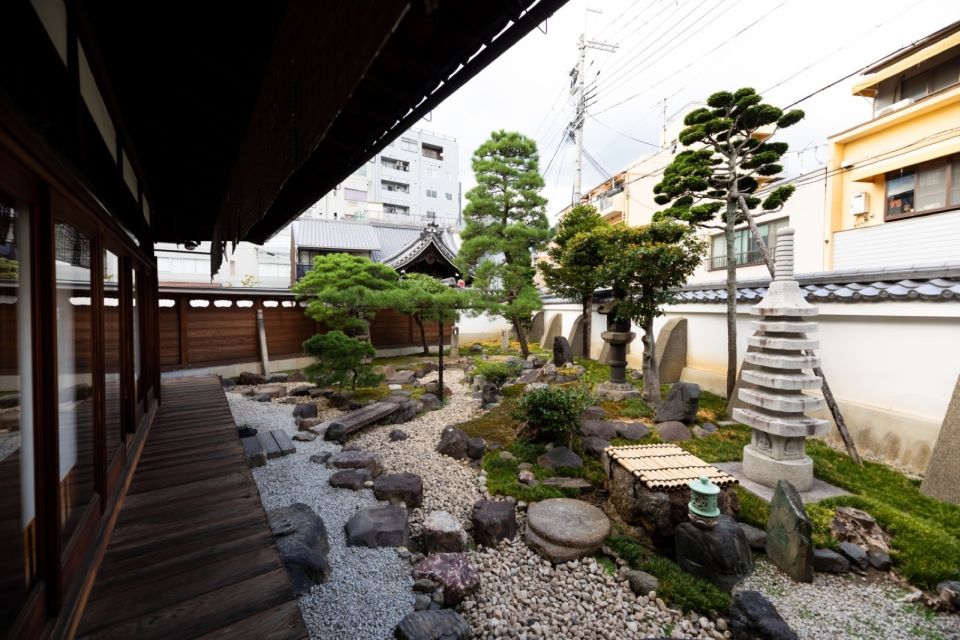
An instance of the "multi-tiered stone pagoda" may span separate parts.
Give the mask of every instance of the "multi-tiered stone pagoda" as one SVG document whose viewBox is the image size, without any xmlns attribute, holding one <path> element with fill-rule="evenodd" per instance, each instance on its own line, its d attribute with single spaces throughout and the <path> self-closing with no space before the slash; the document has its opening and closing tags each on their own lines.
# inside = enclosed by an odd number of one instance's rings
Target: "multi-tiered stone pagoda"
<svg viewBox="0 0 960 640">
<path fill-rule="evenodd" d="M 828 421 L 809 417 L 805 413 L 824 409 L 823 398 L 803 393 L 821 387 L 822 379 L 812 373 L 804 373 L 819 366 L 819 359 L 812 351 L 818 347 L 818 340 L 808 339 L 807 334 L 817 331 L 817 324 L 808 319 L 818 314 L 817 308 L 807 303 L 793 272 L 793 229 L 786 228 L 779 231 L 776 244 L 775 277 L 762 301 L 751 309 L 751 313 L 761 316 L 761 320 L 752 323 L 755 333 L 750 337 L 741 376 L 739 399 L 749 406 L 733 410 L 733 419 L 753 427 L 751 443 L 744 448 L 743 473 L 748 479 L 773 488 L 780 479 L 787 480 L 800 492 L 811 490 L 813 481 L 813 462 L 805 453 L 805 438 L 825 432 Z"/>
</svg>

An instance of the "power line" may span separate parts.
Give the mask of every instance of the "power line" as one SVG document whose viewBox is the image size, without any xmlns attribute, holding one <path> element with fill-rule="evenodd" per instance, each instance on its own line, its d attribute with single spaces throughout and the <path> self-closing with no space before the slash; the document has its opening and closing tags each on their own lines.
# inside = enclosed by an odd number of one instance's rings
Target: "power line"
<svg viewBox="0 0 960 640">
<path fill-rule="evenodd" d="M 602 126 L 621 136 L 642 144 L 660 149 L 660 145 L 648 142 L 637 138 L 616 129 L 593 115 L 588 117 Z"/>
</svg>

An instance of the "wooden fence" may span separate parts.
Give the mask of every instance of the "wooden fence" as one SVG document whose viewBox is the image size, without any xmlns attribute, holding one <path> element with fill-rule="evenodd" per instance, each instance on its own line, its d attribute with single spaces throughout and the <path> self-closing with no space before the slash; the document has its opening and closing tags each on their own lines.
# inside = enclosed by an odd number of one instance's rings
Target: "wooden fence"
<svg viewBox="0 0 960 640">
<path fill-rule="evenodd" d="M 262 310 L 267 350 L 270 361 L 304 356 L 301 344 L 323 328 L 305 315 L 303 305 L 290 294 L 240 290 L 207 290 L 189 291 L 160 287 L 159 330 L 160 360 L 162 370 L 200 368 L 261 361 L 257 323 L 257 312 Z M 411 317 L 389 310 L 382 310 L 375 315 L 370 327 L 371 343 L 378 349 L 408 348 L 420 346 L 419 328 Z M 436 323 L 428 323 L 425 332 L 430 345 L 436 345 L 439 335 Z M 445 327 L 444 342 L 449 345 L 450 327 Z"/>
</svg>

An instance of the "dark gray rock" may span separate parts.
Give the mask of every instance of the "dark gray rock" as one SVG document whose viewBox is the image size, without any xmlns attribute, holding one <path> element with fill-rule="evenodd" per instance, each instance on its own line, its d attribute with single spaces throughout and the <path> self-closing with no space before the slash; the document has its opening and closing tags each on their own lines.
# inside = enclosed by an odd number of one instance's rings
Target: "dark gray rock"
<svg viewBox="0 0 960 640">
<path fill-rule="evenodd" d="M 425 393 L 420 397 L 420 401 L 424 410 L 431 411 L 441 409 L 442 405 L 439 397 L 431 393 Z"/>
<path fill-rule="evenodd" d="M 751 550 L 742 529 L 733 518 L 721 514 L 716 525 L 710 529 L 702 529 L 690 522 L 679 523 L 674 532 L 677 563 L 684 571 L 711 582 L 722 589 L 729 591 L 739 582 L 753 572 L 753 560 Z"/>
<path fill-rule="evenodd" d="M 300 403 L 294 406 L 293 413 L 293 418 L 309 419 L 316 418 L 318 414 L 317 406 L 312 403 Z"/>
<path fill-rule="evenodd" d="M 590 436 L 582 439 L 581 447 L 584 454 L 597 459 L 601 458 L 605 449 L 610 446 L 610 441 L 599 437 Z"/>
<path fill-rule="evenodd" d="M 798 636 L 785 622 L 772 603 L 757 591 L 741 591 L 734 594 L 730 607 L 730 629 L 734 640 L 797 640 Z"/>
<path fill-rule="evenodd" d="M 332 487 L 349 489 L 355 491 L 364 488 L 366 482 L 372 481 L 373 477 L 367 469 L 344 469 L 333 473 L 327 480 Z"/>
<path fill-rule="evenodd" d="M 229 389 L 233 388 L 238 385 L 235 380 L 231 378 L 221 378 L 221 384 L 224 389 Z M 4 401 L 17 394 L 13 394 L 10 396 L 6 396 L 0 399 L 0 408 L 8 408 L 8 406 L 4 404 Z M 17 399 L 19 402 L 19 398 L 17 395 Z M 17 406 L 15 405 L 8 405 L 11 406 Z"/>
<path fill-rule="evenodd" d="M 296 382 L 307 382 L 307 378 L 305 374 L 301 371 L 292 371 L 287 377 L 287 382 L 293 383 Z"/>
<path fill-rule="evenodd" d="M 381 476 L 374 481 L 374 495 L 379 500 L 402 503 L 409 508 L 421 507 L 423 498 L 423 484 L 420 475 L 404 472 Z"/>
<path fill-rule="evenodd" d="M 650 431 L 648 427 L 642 423 L 635 423 L 615 422 L 614 425 L 618 437 L 630 440 L 639 440 L 649 435 Z"/>
<path fill-rule="evenodd" d="M 611 440 L 617 436 L 615 424 L 604 421 L 589 420 L 581 423 L 581 433 L 587 437 L 595 437 L 607 440 Z"/>
<path fill-rule="evenodd" d="M 438 397 L 440 396 L 439 389 L 439 385 L 438 381 L 432 381 L 423 384 L 423 388 L 426 393 L 432 394 Z M 447 398 L 451 397 L 453 392 L 448 386 L 444 385 L 443 394 L 444 397 Z"/>
<path fill-rule="evenodd" d="M 243 425 L 237 429 L 238 437 L 242 438 L 253 437 L 259 432 L 254 428 L 247 425 Z"/>
<path fill-rule="evenodd" d="M 472 438 L 467 438 L 465 442 L 465 451 L 467 457 L 474 460 L 478 460 L 482 458 L 486 451 L 486 443 L 481 437 L 474 437 Z"/>
<path fill-rule="evenodd" d="M 606 416 L 605 411 L 601 406 L 590 406 L 581 413 L 580 418 L 581 423 L 592 421 L 600 421 L 604 420 Z"/>
<path fill-rule="evenodd" d="M 310 462 L 316 464 L 326 464 L 329 459 L 332 455 L 330 452 L 324 452 L 324 453 L 312 455 L 310 458 Z"/>
<path fill-rule="evenodd" d="M 864 571 L 869 565 L 869 559 L 865 550 L 861 547 L 853 543 L 847 542 L 842 542 L 839 547 L 839 553 L 849 560 L 852 565 Z"/>
<path fill-rule="evenodd" d="M 241 372 L 238 377 L 239 384 L 244 385 L 257 385 L 266 384 L 268 381 L 267 377 L 253 372 Z"/>
<path fill-rule="evenodd" d="M 288 396 L 297 397 L 304 397 L 309 396 L 314 387 L 310 385 L 302 385 L 289 390 L 287 393 Z"/>
<path fill-rule="evenodd" d="M 697 414 L 700 395 L 700 386 L 694 383 L 678 382 L 671 386 L 667 396 L 656 412 L 656 419 L 657 423 L 677 421 L 689 425 L 694 423 Z"/>
<path fill-rule="evenodd" d="M 537 464 L 547 469 L 556 469 L 564 467 L 578 468 L 582 466 L 582 459 L 574 452 L 568 448 L 563 446 L 559 446 L 551 449 L 537 458 Z"/>
<path fill-rule="evenodd" d="M 447 607 L 452 607 L 461 603 L 465 597 L 476 591 L 480 583 L 480 576 L 476 569 L 469 564 L 466 554 L 460 553 L 439 553 L 428 557 L 415 566 L 412 573 L 414 579 L 427 578 L 439 584 L 443 591 L 443 604 Z"/>
<path fill-rule="evenodd" d="M 268 381 L 270 383 L 286 383 L 288 380 L 288 375 L 285 373 L 276 373 L 269 376 Z"/>
<path fill-rule="evenodd" d="M 712 433 L 716 432 L 718 428 L 716 424 L 710 422 L 706 422 L 701 425 L 702 429 L 708 433 Z"/>
<path fill-rule="evenodd" d="M 292 441 L 307 442 L 312 442 L 317 438 L 317 434 L 311 431 L 299 431 L 292 436 Z"/>
<path fill-rule="evenodd" d="M 474 343 L 469 347 L 468 352 L 471 354 L 483 354 L 483 346 L 478 343 Z"/>
<path fill-rule="evenodd" d="M 416 379 L 416 372 L 411 370 L 405 370 L 403 371 L 397 371 L 389 375 L 385 379 L 385 383 L 389 385 L 390 384 L 411 385 Z"/>
<path fill-rule="evenodd" d="M 329 423 L 324 423 L 326 422 L 319 417 L 315 418 L 302 418 L 294 420 L 299 431 L 312 431 L 314 427 L 324 424 L 324 430 Z"/>
<path fill-rule="evenodd" d="M 516 534 L 516 503 L 509 501 L 478 500 L 474 505 L 472 510 L 471 519 L 473 530 L 473 536 L 477 544 L 488 546 L 495 546 L 503 539 L 512 540 Z"/>
<path fill-rule="evenodd" d="M 471 629 L 465 620 L 455 611 L 448 609 L 414 611 L 404 617 L 394 630 L 394 635 L 397 640 L 466 640 L 470 637 Z"/>
<path fill-rule="evenodd" d="M 432 598 L 428 595 L 420 593 L 415 596 L 414 605 L 414 611 L 420 611 L 427 610 L 432 602 Z"/>
<path fill-rule="evenodd" d="M 952 580 L 939 582 L 936 586 L 936 591 L 943 602 L 953 607 L 953 610 L 960 611 L 960 581 Z"/>
<path fill-rule="evenodd" d="M 422 540 L 421 549 L 428 555 L 445 552 L 461 552 L 465 550 L 467 542 L 467 535 L 458 519 L 446 511 L 431 511 L 424 520 L 422 526 Z"/>
<path fill-rule="evenodd" d="M 343 450 L 334 454 L 328 459 L 327 463 L 329 467 L 341 469 L 355 469 L 362 468 L 368 470 L 372 476 L 377 477 L 382 473 L 383 465 L 382 457 L 379 453 L 355 450 Z"/>
<path fill-rule="evenodd" d="M 409 435 L 405 432 L 399 429 L 392 429 L 389 434 L 388 437 L 390 441 L 395 442 L 404 440 L 408 439 Z"/>
<path fill-rule="evenodd" d="M 393 424 L 398 424 L 408 422 L 414 419 L 418 415 L 421 405 L 419 400 L 406 400 L 400 404 L 398 409 L 391 415 L 390 422 Z"/>
<path fill-rule="evenodd" d="M 573 363 L 573 355 L 571 346 L 566 338 L 562 336 L 555 336 L 553 343 L 553 364 L 558 367 L 560 367 L 567 363 Z"/>
<path fill-rule="evenodd" d="M 682 422 L 678 421 L 670 421 L 656 424 L 655 429 L 660 439 L 665 442 L 688 441 L 692 436 L 690 429 Z"/>
<path fill-rule="evenodd" d="M 536 382 L 540 374 L 538 370 L 531 369 L 523 372 L 517 379 L 517 383 L 526 384 L 532 383 Z"/>
<path fill-rule="evenodd" d="M 818 548 L 814 550 L 813 560 L 814 570 L 818 572 L 841 574 L 849 572 L 850 568 L 850 563 L 846 558 L 830 549 L 822 548 Z"/>
<path fill-rule="evenodd" d="M 870 549 L 867 553 L 868 560 L 871 566 L 877 570 L 886 572 L 890 570 L 892 566 L 892 561 L 888 553 L 879 549 Z"/>
<path fill-rule="evenodd" d="M 407 546 L 409 542 L 408 510 L 402 506 L 393 505 L 365 508 L 357 512 L 346 524 L 347 546 L 382 547 L 390 547 Z"/>
<path fill-rule="evenodd" d="M 764 552 L 766 548 L 766 542 L 767 536 L 766 532 L 762 530 L 745 523 L 739 523 L 740 528 L 742 529 L 749 545 L 752 550 L 760 552 Z"/>
<path fill-rule="evenodd" d="M 766 549 L 768 557 L 778 568 L 794 580 L 801 582 L 812 582 L 814 571 L 814 547 L 812 541 L 812 525 L 805 511 L 801 498 L 791 483 L 779 479 L 770 506 L 770 510 L 768 519 Z"/>
<path fill-rule="evenodd" d="M 467 436 L 465 432 L 458 428 L 451 426 L 445 428 L 441 435 L 440 441 L 435 451 L 456 459 L 462 459 L 467 457 Z"/>
<path fill-rule="evenodd" d="M 327 532 L 323 521 L 307 504 L 295 503 L 289 507 L 272 510 L 267 514 L 281 560 L 291 580 L 295 595 L 299 597 L 309 592 L 312 586 L 324 582 L 329 576 L 331 568 L 327 558 L 329 547 Z"/>
<path fill-rule="evenodd" d="M 631 590 L 635 595 L 640 596 L 647 597 L 651 591 L 657 591 L 660 583 L 656 577 L 646 572 L 639 570 L 629 570 L 624 574 L 629 583 Z"/>
<path fill-rule="evenodd" d="M 488 382 L 483 385 L 481 389 L 481 402 L 484 407 L 493 404 L 499 403 L 500 401 L 499 389 L 496 384 Z"/>
<path fill-rule="evenodd" d="M 438 587 L 437 583 L 429 579 L 424 578 L 415 581 L 411 588 L 416 592 L 430 594 Z"/>
</svg>

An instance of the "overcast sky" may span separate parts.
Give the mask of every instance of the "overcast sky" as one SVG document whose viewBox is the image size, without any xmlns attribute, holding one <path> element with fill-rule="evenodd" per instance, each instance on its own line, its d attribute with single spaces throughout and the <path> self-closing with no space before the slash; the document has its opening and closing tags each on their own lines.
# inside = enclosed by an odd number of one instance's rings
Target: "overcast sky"
<svg viewBox="0 0 960 640">
<path fill-rule="evenodd" d="M 664 100 L 668 117 L 717 90 L 752 86 L 776 106 L 785 106 L 959 19 L 960 2 L 954 0 L 688 0 L 571 0 L 542 26 L 508 51 L 420 123 L 419 127 L 456 137 L 460 145 L 460 170 L 464 193 L 474 185 L 470 154 L 495 129 L 517 130 L 538 140 L 542 171 L 550 164 L 545 191 L 550 219 L 571 200 L 573 177 L 573 144 L 561 144 L 562 130 L 573 114 L 568 71 L 576 64 L 578 35 L 619 45 L 614 54 L 588 50 L 586 78 L 596 94 L 585 127 L 584 147 L 605 171 L 615 173 L 634 160 L 656 149 L 664 123 Z M 811 170 L 826 160 L 825 137 L 869 118 L 869 101 L 850 94 L 853 77 L 797 105 L 808 113 L 804 122 L 784 131 L 780 138 L 801 152 L 788 155 L 788 173 Z M 605 178 L 585 161 L 583 182 L 584 192 Z"/>
</svg>

